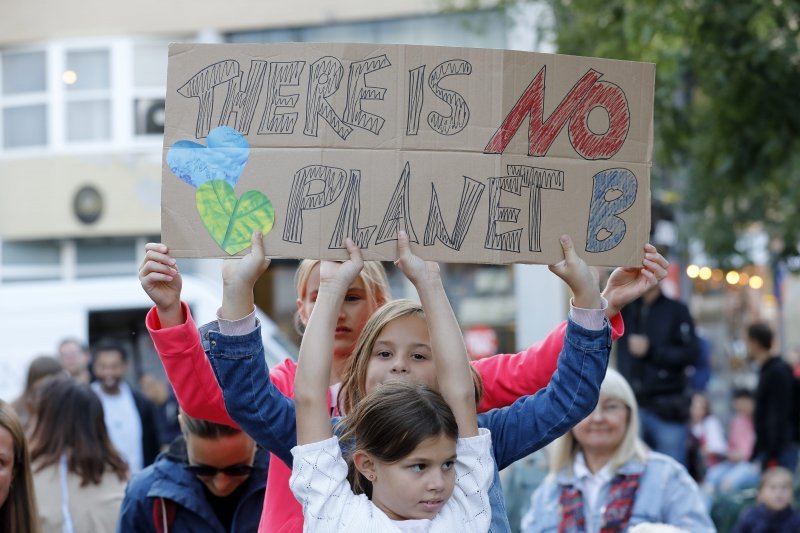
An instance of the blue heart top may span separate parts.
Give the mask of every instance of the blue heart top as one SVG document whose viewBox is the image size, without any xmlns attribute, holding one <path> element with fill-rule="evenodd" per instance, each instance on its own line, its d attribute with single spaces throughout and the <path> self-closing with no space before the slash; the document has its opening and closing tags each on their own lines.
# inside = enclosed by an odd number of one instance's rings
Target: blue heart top
<svg viewBox="0 0 800 533">
<path fill-rule="evenodd" d="M 212 129 L 207 138 L 207 146 L 188 140 L 181 140 L 174 143 L 167 153 L 167 163 L 171 171 L 182 180 L 195 188 L 210 180 L 224 180 L 234 187 L 237 183 L 249 156 L 249 144 L 243 135 L 235 129 L 227 126 L 223 126 Z"/>
</svg>

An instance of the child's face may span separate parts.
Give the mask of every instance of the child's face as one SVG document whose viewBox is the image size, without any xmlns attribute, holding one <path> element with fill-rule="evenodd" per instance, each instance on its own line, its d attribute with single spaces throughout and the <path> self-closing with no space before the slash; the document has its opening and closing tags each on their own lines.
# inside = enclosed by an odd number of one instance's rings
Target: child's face
<svg viewBox="0 0 800 533">
<path fill-rule="evenodd" d="M 360 276 L 350 285 L 346 294 L 339 313 L 336 326 L 334 344 L 334 357 L 346 357 L 351 354 L 364 327 L 371 314 L 375 311 L 375 307 L 368 299 L 364 282 Z M 296 302 L 302 323 L 306 325 L 315 305 L 320 285 L 320 266 L 316 265 L 309 276 L 304 296 Z"/>
<path fill-rule="evenodd" d="M 738 398 L 734 399 L 734 411 L 738 414 L 750 417 L 754 416 L 753 415 L 754 407 L 754 403 L 751 398 L 743 397 Z"/>
<path fill-rule="evenodd" d="M 785 509 L 791 504 L 793 495 L 791 478 L 783 474 L 776 474 L 770 476 L 764 483 L 758 494 L 758 500 L 771 510 L 778 511 Z"/>
<path fill-rule="evenodd" d="M 433 389 L 438 389 L 434 364 L 430 346 L 430 340 L 426 322 L 418 316 L 408 315 L 388 322 L 378 336 L 369 355 L 365 387 L 366 393 L 370 393 L 380 384 L 393 380 L 402 380 L 426 385 Z"/>
<path fill-rule="evenodd" d="M 708 414 L 708 403 L 704 396 L 695 393 L 692 397 L 690 408 L 690 416 L 693 423 L 701 422 Z"/>
<path fill-rule="evenodd" d="M 456 441 L 443 435 L 424 439 L 411 454 L 395 463 L 386 463 L 376 462 L 372 501 L 392 519 L 396 520 L 419 519 L 431 519 L 440 511 L 453 492 L 455 480 Z"/>
</svg>

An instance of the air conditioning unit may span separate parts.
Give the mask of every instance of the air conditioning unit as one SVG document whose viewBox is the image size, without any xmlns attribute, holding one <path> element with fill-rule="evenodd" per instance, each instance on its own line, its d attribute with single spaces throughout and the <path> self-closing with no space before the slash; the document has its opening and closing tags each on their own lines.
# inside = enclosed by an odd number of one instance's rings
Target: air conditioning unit
<svg viewBox="0 0 800 533">
<path fill-rule="evenodd" d="M 135 108 L 135 135 L 146 135 L 163 134 L 164 130 L 165 112 L 165 99 L 161 98 L 155 99 L 136 99 L 134 104 Z"/>
</svg>

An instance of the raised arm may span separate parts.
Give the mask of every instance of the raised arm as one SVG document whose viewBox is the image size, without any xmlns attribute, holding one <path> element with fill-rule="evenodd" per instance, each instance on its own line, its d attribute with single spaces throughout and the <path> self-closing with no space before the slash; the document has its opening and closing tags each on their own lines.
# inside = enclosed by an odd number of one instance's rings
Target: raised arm
<svg viewBox="0 0 800 533">
<path fill-rule="evenodd" d="M 170 255 L 166 245 L 159 243 L 148 243 L 145 248 L 146 252 L 139 270 L 139 277 L 142 287 L 156 305 L 146 316 L 146 325 L 181 408 L 192 417 L 237 427 L 226 411 L 221 391 L 204 351 L 200 336 L 187 305 L 180 300 L 182 280 L 175 261 Z"/>
<path fill-rule="evenodd" d="M 254 294 L 254 286 L 258 279 L 267 269 L 271 260 L 265 257 L 261 233 L 257 231 L 251 235 L 251 252 L 240 258 L 224 259 L 222 271 L 223 285 L 223 299 L 219 314 L 221 319 L 228 320 L 238 320 L 252 313 L 255 307 Z"/>
<path fill-rule="evenodd" d="M 563 322 L 549 333 L 543 340 L 516 354 L 501 354 L 471 362 L 480 375 L 484 385 L 484 393 L 478 408 L 478 412 L 485 412 L 495 408 L 511 405 L 517 398 L 534 393 L 547 385 L 556 369 L 558 357 L 563 347 L 567 323 Z M 612 338 L 616 340 L 624 334 L 624 324 L 619 310 L 636 299 L 666 276 L 669 263 L 652 245 L 646 244 L 644 248 L 645 255 L 641 267 L 627 268 L 620 267 L 614 270 L 608 280 L 602 295 L 609 302 L 604 314 L 609 318 L 612 331 Z"/>
<path fill-rule="evenodd" d="M 335 330 L 342 303 L 349 287 L 364 266 L 360 251 L 351 240 L 347 238 L 347 249 L 351 258 L 342 264 L 323 260 L 320 265 L 320 286 L 315 304 L 307 325 L 301 344 L 295 381 L 295 397 L 297 428 L 297 443 L 301 445 L 325 440 L 333 436 L 327 404 L 329 382 L 333 355 Z"/>
<path fill-rule="evenodd" d="M 601 295 L 609 302 L 605 313 L 607 317 L 611 318 L 619 313 L 622 308 L 640 297 L 666 277 L 669 263 L 657 250 L 654 245 L 647 243 L 644 248 L 645 253 L 641 267 L 619 267 L 614 270 L 607 281 L 606 286 Z"/>
<path fill-rule="evenodd" d="M 424 261 L 411 252 L 407 234 L 402 230 L 398 235 L 398 267 L 414 285 L 419 295 L 425 314 L 431 341 L 431 346 L 440 392 L 454 413 L 458 425 L 460 437 L 470 437 L 478 435 L 474 387 L 467 354 L 460 328 L 444 290 L 441 280 L 438 263 Z"/>
<path fill-rule="evenodd" d="M 212 343 L 208 356 L 224 398 L 224 405 L 233 420 L 263 448 L 274 454 L 291 467 L 292 461 L 291 448 L 296 444 L 295 406 L 293 400 L 282 393 L 273 381 L 266 363 L 260 327 L 244 335 L 225 335 L 217 331 L 210 331 L 209 336 Z"/>
<path fill-rule="evenodd" d="M 602 309 L 602 297 L 592 274 L 585 262 L 577 255 L 571 238 L 567 235 L 561 235 L 560 240 L 565 259 L 548 267 L 551 271 L 563 280 L 571 289 L 573 296 L 572 304 L 577 308 L 588 309 Z"/>
<path fill-rule="evenodd" d="M 581 326 L 571 319 L 568 324 L 566 337 L 556 372 L 547 387 L 534 395 L 520 398 L 512 406 L 501 409 L 496 409 L 481 415 L 481 426 L 491 429 L 495 461 L 499 469 L 547 444 L 567 431 L 591 412 L 597 402 L 600 386 L 606 371 L 611 344 L 608 328 L 604 321 L 602 309 L 603 300 L 593 276 L 585 262 L 577 256 L 570 238 L 564 235 L 561 240 L 565 259 L 549 268 L 566 282 L 573 292 L 573 308 L 570 314 L 571 318 L 578 307 L 586 310 L 586 327 Z"/>
<path fill-rule="evenodd" d="M 178 270 L 176 260 L 170 256 L 167 246 L 161 243 L 146 243 L 145 248 L 145 256 L 139 269 L 139 279 L 143 289 L 155 304 L 158 315 L 158 319 L 161 327 L 166 328 L 182 324 L 184 320 L 180 299 L 182 287 L 182 278 Z"/>
</svg>

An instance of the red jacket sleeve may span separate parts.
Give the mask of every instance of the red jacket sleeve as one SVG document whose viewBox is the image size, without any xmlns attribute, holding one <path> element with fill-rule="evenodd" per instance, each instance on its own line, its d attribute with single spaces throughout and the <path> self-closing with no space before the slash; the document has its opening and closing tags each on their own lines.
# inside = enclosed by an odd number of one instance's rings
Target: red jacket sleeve
<svg viewBox="0 0 800 533">
<path fill-rule="evenodd" d="M 239 428 L 237 424 L 232 420 L 226 411 L 221 389 L 218 384 L 201 342 L 200 335 L 187 305 L 181 301 L 184 319 L 184 324 L 162 329 L 155 306 L 147 313 L 146 325 L 181 408 L 191 417 Z"/>
<path fill-rule="evenodd" d="M 501 354 L 471 362 L 481 377 L 484 389 L 482 399 L 478 407 L 478 412 L 485 412 L 495 408 L 508 406 L 520 397 L 530 395 L 547 386 L 557 367 L 557 361 L 563 346 L 567 322 L 565 321 L 549 333 L 547 337 L 531 346 L 525 351 L 514 354 Z M 624 324 L 621 316 L 618 312 L 610 321 L 612 330 L 612 337 L 614 341 L 624 334 Z"/>
</svg>

